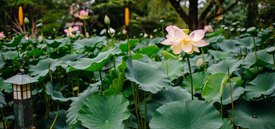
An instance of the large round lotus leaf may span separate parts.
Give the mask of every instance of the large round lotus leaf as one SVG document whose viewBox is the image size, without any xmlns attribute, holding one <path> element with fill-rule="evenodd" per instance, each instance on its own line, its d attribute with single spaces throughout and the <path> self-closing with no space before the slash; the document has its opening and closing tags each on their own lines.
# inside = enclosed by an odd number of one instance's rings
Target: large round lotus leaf
<svg viewBox="0 0 275 129">
<path fill-rule="evenodd" d="M 156 112 L 153 116 L 151 121 L 150 121 L 149 125 L 151 129 L 219 129 L 222 125 L 223 123 L 219 114 L 219 113 L 212 104 L 206 102 L 196 100 L 192 101 L 186 101 L 188 102 L 178 101 L 165 104 L 159 108 L 158 108 Z"/>
<path fill-rule="evenodd" d="M 213 74 L 218 73 L 227 73 L 229 69 L 230 74 L 231 73 L 237 70 L 241 63 L 241 61 L 236 60 L 229 58 L 226 59 L 216 64 L 210 65 L 212 66 L 208 67 L 207 71 Z"/>
<path fill-rule="evenodd" d="M 235 124 L 243 128 L 256 129 L 274 129 L 275 127 L 275 121 L 274 123 L 275 117 L 275 104 L 265 104 L 261 103 L 255 104 L 257 103 L 251 103 L 244 101 L 240 101 L 236 103 L 235 104 Z"/>
<path fill-rule="evenodd" d="M 222 82 L 225 81 L 227 76 L 225 74 L 221 73 L 216 73 L 218 74 L 213 74 L 208 77 L 202 90 L 201 94 L 204 99 L 208 101 L 214 100 L 218 100 L 222 96 L 225 83 Z"/>
<path fill-rule="evenodd" d="M 0 58 L 0 69 L 2 69 L 4 67 L 5 63 L 6 62 L 2 59 L 4 58 Z M 0 55 L 2 55 L 1 52 Z"/>
<path fill-rule="evenodd" d="M 54 72 L 58 66 L 62 66 L 63 65 L 62 62 L 57 60 L 58 59 L 46 58 L 48 59 L 41 60 L 35 65 L 31 65 L 29 70 L 31 71 L 31 75 L 39 77 L 43 77 L 47 75 L 48 74 L 50 70 Z"/>
<path fill-rule="evenodd" d="M 52 82 L 48 82 L 46 85 L 46 93 L 54 100 L 62 102 L 66 102 L 70 100 L 73 100 L 74 98 L 75 97 L 66 98 L 63 96 L 61 91 L 57 90 L 54 89 L 54 84 Z"/>
<path fill-rule="evenodd" d="M 191 100 L 191 95 L 188 91 L 188 90 L 182 88 L 178 86 L 176 87 L 170 87 L 157 93 L 152 96 L 152 101 L 149 101 L 149 103 L 147 103 L 147 118 L 150 120 L 153 114 L 156 110 L 158 108 L 162 105 L 168 103 L 176 101 L 187 101 Z M 141 106 L 141 110 L 143 117 L 145 112 L 144 108 L 144 105 Z"/>
<path fill-rule="evenodd" d="M 4 93 L 3 95 L 1 91 L 0 92 L 0 108 L 4 107 L 6 104 Z"/>
<path fill-rule="evenodd" d="M 222 103 L 223 105 L 227 105 L 227 104 L 231 103 L 230 92 L 230 88 L 229 84 L 227 84 L 224 89 L 222 97 L 222 100 L 223 98 Z M 244 92 L 244 88 L 240 86 L 234 85 L 232 90 L 232 94 L 233 102 L 238 99 L 239 99 L 239 98 Z"/>
<path fill-rule="evenodd" d="M 249 99 L 253 99 L 261 97 L 263 95 L 271 95 L 275 90 L 275 72 L 271 73 L 267 73 L 259 74 L 255 79 L 250 82 L 247 83 L 245 89 L 246 93 L 246 97 Z"/>
<path fill-rule="evenodd" d="M 236 52 L 240 52 L 239 51 L 240 48 L 237 46 L 235 45 L 239 42 L 236 40 L 224 40 L 223 42 L 218 44 L 218 45 L 220 48 L 221 49 L 224 51 L 229 52 L 234 52 L 232 53 Z"/>
<path fill-rule="evenodd" d="M 101 44 L 106 44 L 106 37 L 102 37 L 96 36 L 97 37 L 90 38 L 86 38 L 78 40 L 77 40 L 73 43 L 74 45 L 74 47 L 76 50 L 84 48 L 84 47 L 93 48 L 96 46 L 94 45 Z"/>
<path fill-rule="evenodd" d="M 273 60 L 272 55 L 268 54 L 267 51 L 268 50 L 259 50 L 255 53 L 257 53 L 257 62 L 256 60 L 254 51 L 253 53 L 251 53 L 247 54 L 246 58 L 244 60 L 243 64 L 245 68 L 248 68 L 254 65 L 261 66 L 267 67 L 265 66 L 268 65 L 273 64 Z"/>
<path fill-rule="evenodd" d="M 123 129 L 125 126 L 123 122 L 126 119 L 131 115 L 127 112 L 127 107 L 130 103 L 124 99 L 122 95 L 112 96 L 107 96 L 107 97 L 99 95 L 90 95 L 84 102 L 84 104 L 80 110 L 79 113 L 79 119 L 83 125 L 84 126 L 90 129 Z"/>
<path fill-rule="evenodd" d="M 193 83 L 195 90 L 196 91 L 197 91 L 201 90 L 203 86 L 206 81 L 207 77 L 208 77 L 209 73 L 203 72 L 197 72 L 192 74 Z M 191 83 L 190 83 L 191 81 L 190 76 L 187 76 L 185 80 L 183 81 L 183 85 L 184 87 L 189 89 L 190 92 L 192 90 L 190 90 L 191 88 Z"/>
<path fill-rule="evenodd" d="M 230 119 L 226 118 L 223 119 L 223 123 L 222 127 L 219 128 L 221 129 L 232 129 L 232 124 Z"/>
<path fill-rule="evenodd" d="M 98 90 L 98 86 L 102 84 L 100 82 L 96 82 L 98 83 L 92 84 L 81 93 L 75 98 L 71 104 L 69 109 L 68 110 L 67 117 L 66 115 L 67 119 L 66 121 L 69 125 L 73 125 L 77 123 L 78 113 L 80 109 L 83 104 L 86 97 L 87 97 Z"/>
<path fill-rule="evenodd" d="M 253 39 L 252 37 L 246 37 L 241 39 L 240 39 L 238 43 L 240 46 L 240 47 L 250 49 L 248 50 L 252 50 L 254 46 Z"/>
<path fill-rule="evenodd" d="M 91 59 L 92 58 L 81 58 L 80 60 L 72 62 L 73 61 L 67 61 L 66 63 L 71 66 L 73 67 L 69 68 L 69 72 L 77 70 L 84 70 L 93 72 L 101 70 L 108 61 L 112 55 L 112 53 L 115 51 L 112 49 L 110 50 L 109 50 L 105 52 L 100 52 L 96 57 Z"/>
<path fill-rule="evenodd" d="M 167 59 L 169 60 L 162 61 L 161 69 L 167 74 L 168 73 L 169 78 L 170 76 L 170 80 L 173 80 L 178 78 L 183 75 L 183 63 L 180 62 L 176 60 L 172 59 Z"/>
<path fill-rule="evenodd" d="M 226 52 L 222 51 L 209 50 L 208 52 L 211 53 L 209 54 L 213 56 L 215 60 L 220 60 L 230 57 L 231 54 L 230 53 L 225 51 Z"/>
<path fill-rule="evenodd" d="M 150 57 L 153 57 L 157 55 L 159 51 L 160 50 L 158 46 L 154 45 L 149 45 L 148 47 L 148 45 L 145 47 L 140 49 L 139 52 L 145 54 Z"/>
<path fill-rule="evenodd" d="M 148 63 L 140 62 L 142 61 L 128 59 L 127 62 L 127 67 L 126 78 L 138 84 L 142 90 L 151 92 L 152 93 L 156 93 L 166 87 L 169 87 L 170 85 L 170 81 L 163 71 L 153 66 Z"/>
<path fill-rule="evenodd" d="M 163 90 L 154 95 L 153 96 L 153 100 L 158 103 L 163 104 L 175 101 L 187 101 L 191 100 L 191 95 L 187 90 L 182 88 L 178 86 L 179 87 L 172 87 L 168 88 L 165 90 Z"/>
</svg>

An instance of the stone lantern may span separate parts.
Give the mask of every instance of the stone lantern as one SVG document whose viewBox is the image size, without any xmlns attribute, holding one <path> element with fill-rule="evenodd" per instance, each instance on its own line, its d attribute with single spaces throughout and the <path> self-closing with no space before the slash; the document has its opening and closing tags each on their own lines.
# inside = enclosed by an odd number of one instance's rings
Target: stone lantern
<svg viewBox="0 0 275 129">
<path fill-rule="evenodd" d="M 31 84 L 38 81 L 38 80 L 34 78 L 24 74 L 19 73 L 19 74 L 16 75 L 4 81 L 7 83 L 11 83 L 12 84 L 13 94 L 14 113 L 14 118 L 15 122 L 14 125 L 14 129 L 31 129 L 32 127 L 32 109 L 31 90 Z"/>
</svg>

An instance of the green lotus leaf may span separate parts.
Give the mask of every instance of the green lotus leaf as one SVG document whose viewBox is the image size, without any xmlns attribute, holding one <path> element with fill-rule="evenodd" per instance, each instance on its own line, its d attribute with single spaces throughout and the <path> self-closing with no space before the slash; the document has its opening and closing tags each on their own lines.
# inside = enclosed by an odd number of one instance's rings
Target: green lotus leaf
<svg viewBox="0 0 275 129">
<path fill-rule="evenodd" d="M 0 69 L 2 69 L 4 67 L 5 63 L 6 62 L 2 59 L 4 58 L 0 58 Z M 0 53 L 0 55 L 1 55 L 1 54 Z"/>
<path fill-rule="evenodd" d="M 74 47 L 76 50 L 81 49 L 85 47 L 90 48 L 96 48 L 94 47 L 98 44 L 106 44 L 106 37 L 103 37 L 98 36 L 90 38 L 86 38 L 78 40 L 77 40 L 73 43 L 74 45 Z"/>
<path fill-rule="evenodd" d="M 8 93 L 11 93 L 12 91 L 12 87 L 10 83 L 5 83 L 3 79 L 1 77 L 0 79 L 0 91 L 2 91 L 2 90 Z"/>
<path fill-rule="evenodd" d="M 128 39 L 130 40 L 123 41 L 119 46 L 120 50 L 123 52 L 128 52 L 128 43 L 130 46 L 131 51 L 136 45 L 136 44 L 140 42 L 140 40 L 138 39 Z"/>
<path fill-rule="evenodd" d="M 112 53 L 116 50 L 111 49 L 105 52 L 100 52 L 96 57 L 91 59 L 92 58 L 81 58 L 80 60 L 72 62 L 73 61 L 67 61 L 66 63 L 71 66 L 68 70 L 69 72 L 77 70 L 84 70 L 93 72 L 101 70 L 104 66 L 109 60 L 112 55 Z"/>
<path fill-rule="evenodd" d="M 223 81 L 226 81 L 226 75 L 222 73 L 216 73 L 218 74 L 213 74 L 208 77 L 202 90 L 201 94 L 204 99 L 208 101 L 215 100 L 219 100 L 223 93 L 223 89 L 225 84 L 223 84 Z"/>
<path fill-rule="evenodd" d="M 235 83 L 234 79 L 231 79 L 232 83 L 232 94 L 233 102 L 237 100 L 244 92 L 245 91 L 243 87 L 236 85 L 236 81 Z M 230 87 L 228 82 L 224 88 L 224 90 L 222 96 L 222 100 L 223 98 L 222 103 L 224 105 L 226 105 L 231 103 L 230 92 Z M 219 101 L 221 100 L 216 100 Z"/>
<path fill-rule="evenodd" d="M 240 39 L 238 45 L 239 43 L 240 47 L 246 48 L 250 50 L 252 50 L 254 46 L 253 39 L 253 38 L 249 36 L 250 37 L 247 37 Z"/>
<path fill-rule="evenodd" d="M 245 68 L 250 68 L 250 67 L 255 65 L 258 66 L 263 66 L 265 67 L 267 65 L 273 64 L 273 60 L 272 55 L 268 54 L 267 51 L 267 50 L 259 50 L 255 53 L 257 53 L 257 62 L 256 60 L 254 51 L 253 53 L 249 53 L 244 60 L 245 61 L 241 64 L 243 64 Z"/>
<path fill-rule="evenodd" d="M 64 64 L 60 61 L 56 60 L 58 59 L 47 58 L 47 59 L 40 60 L 36 65 L 31 65 L 29 70 L 31 71 L 31 75 L 39 77 L 44 77 L 48 74 L 50 70 L 53 72 L 55 71 L 58 66 L 63 66 Z"/>
<path fill-rule="evenodd" d="M 223 119 L 223 123 L 222 127 L 218 128 L 221 129 L 232 129 L 232 124 L 230 119 L 226 118 Z"/>
<path fill-rule="evenodd" d="M 263 94 L 264 96 L 271 95 L 275 90 L 275 72 L 271 73 L 265 73 L 257 75 L 257 77 L 253 80 L 247 83 L 245 87 L 246 94 L 244 95 L 249 99 L 255 99 L 261 97 Z"/>
<path fill-rule="evenodd" d="M 275 125 L 274 119 L 275 121 L 275 113 L 274 108 L 275 110 L 275 104 L 254 103 L 250 103 L 245 101 L 240 101 L 236 103 L 235 104 L 235 114 L 234 112 L 235 117 L 235 121 L 234 121 L 236 125 L 242 127 L 242 128 L 257 129 L 274 129 Z"/>
<path fill-rule="evenodd" d="M 201 90 L 204 85 L 206 81 L 208 76 L 209 76 L 209 73 L 205 72 L 195 72 L 197 73 L 193 73 L 192 76 L 193 81 L 193 85 L 195 89 L 195 91 L 197 91 Z M 191 88 L 191 83 L 190 85 L 191 79 L 190 81 L 190 76 L 187 76 L 185 80 L 183 82 L 183 86 L 189 89 Z"/>
<path fill-rule="evenodd" d="M 158 93 L 153 95 L 153 101 L 154 101 L 160 104 L 164 104 L 175 101 L 187 101 L 191 100 L 191 95 L 187 90 L 182 88 L 178 86 L 179 87 L 170 87 L 165 90 L 163 90 L 159 92 Z"/>
<path fill-rule="evenodd" d="M 22 35 L 19 35 L 13 38 L 10 42 L 5 44 L 6 45 L 10 47 L 17 47 L 18 45 L 21 41 L 25 35 L 24 34 L 20 34 Z"/>
<path fill-rule="evenodd" d="M 4 60 L 12 60 L 19 57 L 18 54 L 18 52 L 16 51 L 9 51 L 5 52 L 1 52 L 2 57 L 3 55 Z"/>
<path fill-rule="evenodd" d="M 167 74 L 168 71 L 168 75 L 170 78 L 170 80 L 172 80 L 176 79 L 181 76 L 183 75 L 183 64 L 180 62 L 176 60 L 172 59 L 167 59 L 169 60 L 162 61 L 161 69 Z"/>
<path fill-rule="evenodd" d="M 46 93 L 54 100 L 56 100 L 62 102 L 66 102 L 70 100 L 71 100 L 75 99 L 73 97 L 67 98 L 64 97 L 61 92 L 54 89 L 53 87 L 53 83 L 52 82 L 48 82 L 46 85 Z"/>
<path fill-rule="evenodd" d="M 239 49 L 241 49 L 237 46 L 235 45 L 239 43 L 238 42 L 237 40 L 233 40 L 229 39 L 231 40 L 225 40 L 221 43 L 218 44 L 219 48 L 223 51 L 228 52 L 230 52 L 234 53 L 239 52 Z"/>
<path fill-rule="evenodd" d="M 213 64 L 209 67 L 208 67 L 207 71 L 213 74 L 218 73 L 228 73 L 228 69 L 230 74 L 231 74 L 235 71 L 237 71 L 239 66 L 240 66 L 241 62 L 241 61 L 236 60 L 228 58 L 216 64 Z"/>
<path fill-rule="evenodd" d="M 230 53 L 225 51 L 226 52 L 222 51 L 209 50 L 208 52 L 213 56 L 215 60 L 222 60 L 231 56 L 231 54 Z"/>
<path fill-rule="evenodd" d="M 0 108 L 4 107 L 7 103 L 6 103 L 4 95 L 0 90 Z"/>
<path fill-rule="evenodd" d="M 110 84 L 109 89 L 106 89 L 103 93 L 103 95 L 113 95 L 117 94 L 122 90 L 124 82 L 125 74 L 124 72 L 121 72 L 117 75 L 119 76 L 113 80 L 111 86 Z"/>
<path fill-rule="evenodd" d="M 78 95 L 79 96 L 75 98 L 71 104 L 69 110 L 68 108 L 68 112 L 66 116 L 67 117 L 66 122 L 70 125 L 72 126 L 76 124 L 78 120 L 78 113 L 83 104 L 86 97 L 87 97 L 98 90 L 98 86 L 102 84 L 99 82 L 98 82 L 94 84 L 91 84 L 88 88 Z"/>
<path fill-rule="evenodd" d="M 158 46 L 154 45 L 150 45 L 148 46 L 147 46 L 143 48 L 140 49 L 139 52 L 145 54 L 150 57 L 153 57 L 157 55 L 159 51 L 160 50 Z"/>
<path fill-rule="evenodd" d="M 161 106 L 153 116 L 151 121 L 150 121 L 149 125 L 151 129 L 219 129 L 222 125 L 222 121 L 218 111 L 217 111 L 213 105 L 207 102 L 206 102 L 195 100 L 191 101 L 186 101 L 188 102 L 179 101 L 168 103 Z"/>
<path fill-rule="evenodd" d="M 153 66 L 148 63 L 140 62 L 142 61 L 128 59 L 127 62 L 127 67 L 126 78 L 133 82 L 137 83 L 142 90 L 151 92 L 152 93 L 156 93 L 164 88 L 166 88 L 170 86 L 170 81 L 163 71 Z"/>
<path fill-rule="evenodd" d="M 127 107 L 130 103 L 128 101 L 124 99 L 122 95 L 110 96 L 104 97 L 106 96 L 98 95 L 90 95 L 85 99 L 84 104 L 80 110 L 79 113 L 79 119 L 83 125 L 84 126 L 90 129 L 123 129 L 125 126 L 123 122 L 125 120 L 130 116 L 129 112 L 127 112 Z"/>
</svg>

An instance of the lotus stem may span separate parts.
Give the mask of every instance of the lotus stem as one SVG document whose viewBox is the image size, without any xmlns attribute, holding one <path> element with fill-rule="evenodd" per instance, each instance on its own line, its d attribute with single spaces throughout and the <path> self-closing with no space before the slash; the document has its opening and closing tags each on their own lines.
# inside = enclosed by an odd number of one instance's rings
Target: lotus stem
<svg viewBox="0 0 275 129">
<path fill-rule="evenodd" d="M 115 63 L 116 59 L 115 61 L 115 56 L 113 56 L 113 62 L 115 72 L 116 70 L 116 61 Z"/>
<path fill-rule="evenodd" d="M 86 34 L 87 33 L 86 28 L 86 21 L 84 19 L 83 23 L 84 29 L 84 37 L 87 37 Z"/>
<path fill-rule="evenodd" d="M 166 71 L 167 77 L 169 74 L 169 72 L 168 69 L 169 71 L 168 67 L 168 63 L 167 59 L 165 59 L 166 67 Z"/>
<path fill-rule="evenodd" d="M 202 56 L 204 68 L 205 72 L 206 70 L 206 64 L 204 52 L 203 48 L 201 48 Z"/>
<path fill-rule="evenodd" d="M 233 96 L 232 95 L 233 91 L 230 77 L 229 68 L 228 69 L 228 74 L 229 80 L 228 81 L 230 88 L 230 98 L 232 109 L 232 129 L 234 129 L 234 107 Z"/>
<path fill-rule="evenodd" d="M 142 119 L 139 112 L 139 94 L 137 85 L 133 84 L 133 82 L 131 82 L 133 95 L 134 103 L 135 107 L 135 111 L 138 123 L 138 129 L 143 128 L 143 124 Z"/>
<path fill-rule="evenodd" d="M 192 72 L 189 58 L 189 55 L 187 55 L 187 59 L 189 71 L 190 78 L 191 82 L 190 80 L 191 86 L 191 97 L 193 101 L 194 99 L 194 92 L 193 94 L 194 90 L 193 83 Z"/>
<path fill-rule="evenodd" d="M 101 70 L 99 70 L 100 80 L 101 84 L 99 88 L 100 89 L 100 93 L 101 95 L 103 93 L 103 89 L 102 78 Z"/>
<path fill-rule="evenodd" d="M 253 35 L 253 40 L 254 48 L 255 58 L 257 62 L 257 48 L 255 40 L 255 37 Z"/>
<path fill-rule="evenodd" d="M 275 69 L 275 58 L 274 53 L 272 54 L 273 58 L 273 63 Z"/>
<path fill-rule="evenodd" d="M 54 129 L 53 128 L 59 115 L 59 111 L 58 113 L 59 109 L 59 105 L 58 104 L 56 115 L 53 122 L 50 127 L 50 129 Z"/>
<path fill-rule="evenodd" d="M 220 100 L 221 106 L 220 104 L 221 117 L 222 119 L 223 117 L 223 105 L 222 96 L 221 96 Z"/>
</svg>

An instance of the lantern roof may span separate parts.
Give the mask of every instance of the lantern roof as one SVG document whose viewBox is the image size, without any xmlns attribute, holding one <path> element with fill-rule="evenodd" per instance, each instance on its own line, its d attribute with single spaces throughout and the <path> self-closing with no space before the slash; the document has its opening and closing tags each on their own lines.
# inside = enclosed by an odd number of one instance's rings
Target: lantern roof
<svg viewBox="0 0 275 129">
<path fill-rule="evenodd" d="M 16 75 L 9 78 L 4 81 L 4 82 L 13 84 L 22 85 L 36 82 L 39 80 L 35 79 L 37 78 L 31 77 L 28 75 L 19 73 L 19 74 Z"/>
</svg>

